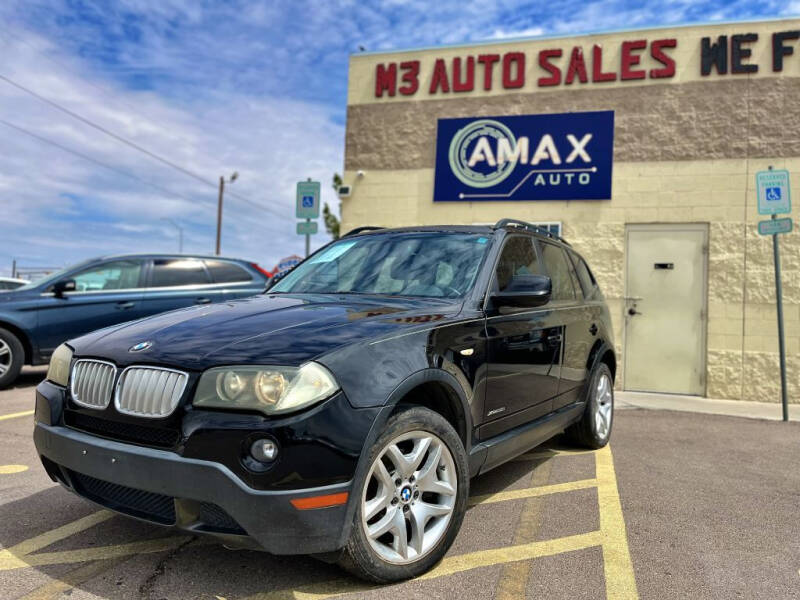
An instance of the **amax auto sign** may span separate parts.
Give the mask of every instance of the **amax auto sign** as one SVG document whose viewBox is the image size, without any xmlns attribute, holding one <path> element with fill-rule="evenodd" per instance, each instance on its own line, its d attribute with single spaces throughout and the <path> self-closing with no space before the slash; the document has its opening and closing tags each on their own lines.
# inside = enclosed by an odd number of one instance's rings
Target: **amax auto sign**
<svg viewBox="0 0 800 600">
<path fill-rule="evenodd" d="M 434 201 L 515 201 L 548 200 L 598 200 L 611 198 L 613 151 L 614 111 L 598 111 L 557 114 L 443 119 L 438 120 L 434 190 Z"/>
</svg>

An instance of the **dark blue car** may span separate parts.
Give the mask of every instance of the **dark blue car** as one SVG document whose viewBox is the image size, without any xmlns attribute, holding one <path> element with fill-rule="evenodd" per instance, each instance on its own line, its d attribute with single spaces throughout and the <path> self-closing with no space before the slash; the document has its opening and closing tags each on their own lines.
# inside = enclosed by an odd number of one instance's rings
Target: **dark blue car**
<svg viewBox="0 0 800 600">
<path fill-rule="evenodd" d="M 15 380 L 24 364 L 46 364 L 54 349 L 67 340 L 94 330 L 178 308 L 212 303 L 250 296 L 263 291 L 270 275 L 256 264 L 248 261 L 212 256 L 164 255 L 137 255 L 112 256 L 89 260 L 56 273 L 46 278 L 0 295 L 0 388 L 7 386 Z"/>
</svg>

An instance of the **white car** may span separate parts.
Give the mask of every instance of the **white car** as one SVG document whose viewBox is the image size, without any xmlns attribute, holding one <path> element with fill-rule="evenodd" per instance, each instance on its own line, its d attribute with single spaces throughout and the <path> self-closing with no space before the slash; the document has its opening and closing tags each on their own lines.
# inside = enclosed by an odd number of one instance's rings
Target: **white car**
<svg viewBox="0 0 800 600">
<path fill-rule="evenodd" d="M 29 281 L 21 279 L 2 277 L 0 277 L 0 292 L 15 289 L 27 284 Z"/>
</svg>

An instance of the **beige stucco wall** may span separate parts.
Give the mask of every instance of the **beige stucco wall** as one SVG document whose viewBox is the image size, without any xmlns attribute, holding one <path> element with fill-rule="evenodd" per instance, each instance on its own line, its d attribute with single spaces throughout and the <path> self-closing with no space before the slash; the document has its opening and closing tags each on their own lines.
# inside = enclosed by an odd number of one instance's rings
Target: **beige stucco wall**
<svg viewBox="0 0 800 600">
<path fill-rule="evenodd" d="M 366 224 L 392 226 L 444 223 L 492 223 L 505 216 L 532 221 L 562 221 L 564 237 L 590 261 L 612 310 L 619 356 L 624 354 L 625 224 L 634 223 L 696 222 L 709 224 L 707 366 L 707 397 L 778 402 L 779 396 L 776 313 L 771 239 L 757 235 L 756 172 L 771 166 L 790 170 L 796 204 L 800 199 L 800 78 L 800 47 L 796 47 L 793 67 L 777 77 L 766 68 L 768 61 L 761 57 L 759 75 L 698 81 L 691 73 L 700 72 L 691 51 L 675 81 L 566 89 L 530 90 L 504 95 L 479 93 L 445 99 L 390 99 L 377 103 L 374 94 L 374 64 L 386 60 L 400 60 L 396 54 L 353 57 L 351 71 L 344 180 L 354 185 L 352 196 L 342 201 L 343 230 Z M 615 155 L 611 201 L 531 202 L 432 202 L 436 119 L 444 117 L 539 113 L 615 109 Z M 800 402 L 800 234 L 796 231 L 781 237 L 789 392 L 790 402 Z M 800 28 L 800 20 L 763 24 L 741 24 L 648 33 L 647 37 L 678 37 L 681 51 L 690 45 L 685 38 L 758 31 L 766 49 L 771 31 Z M 452 52 L 469 53 L 469 48 L 414 52 L 423 62 Z M 515 50 L 537 45 L 572 45 L 575 40 L 500 45 Z M 608 41 L 608 35 L 578 39 L 587 44 Z M 621 39 L 637 39 L 636 34 L 615 34 Z"/>
</svg>

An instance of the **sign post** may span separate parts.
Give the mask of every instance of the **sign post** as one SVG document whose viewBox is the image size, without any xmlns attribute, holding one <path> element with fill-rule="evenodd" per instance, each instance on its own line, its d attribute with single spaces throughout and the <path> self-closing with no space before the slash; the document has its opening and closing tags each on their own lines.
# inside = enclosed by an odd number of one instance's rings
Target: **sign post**
<svg viewBox="0 0 800 600">
<path fill-rule="evenodd" d="M 298 182 L 296 192 L 296 217 L 299 219 L 304 219 L 306 223 L 297 223 L 297 233 L 301 235 L 305 235 L 305 256 L 308 257 L 310 250 L 310 235 L 317 232 L 317 222 L 311 222 L 311 219 L 318 219 L 320 211 L 320 182 L 315 182 L 309 178 L 304 182 Z"/>
<path fill-rule="evenodd" d="M 788 406 L 784 333 L 782 295 L 782 288 L 778 234 L 791 232 L 792 222 L 790 218 L 777 219 L 776 214 L 782 214 L 791 213 L 791 203 L 789 173 L 785 170 L 775 170 L 770 166 L 768 171 L 761 171 L 756 173 L 756 183 L 759 214 L 771 214 L 771 220 L 759 222 L 759 233 L 763 235 L 772 235 L 774 260 L 779 347 L 782 411 L 783 421 L 789 421 Z"/>
</svg>

